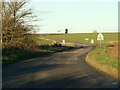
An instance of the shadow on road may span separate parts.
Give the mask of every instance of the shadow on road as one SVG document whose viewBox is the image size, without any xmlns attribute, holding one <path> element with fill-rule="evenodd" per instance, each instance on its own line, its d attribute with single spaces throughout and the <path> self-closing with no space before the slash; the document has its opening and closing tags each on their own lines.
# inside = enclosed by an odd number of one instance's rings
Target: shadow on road
<svg viewBox="0 0 120 90">
<path fill-rule="evenodd" d="M 117 86 L 117 82 L 108 77 L 96 71 L 85 63 L 85 60 L 84 60 L 87 54 L 92 48 L 93 47 L 86 46 L 84 47 L 80 49 L 76 49 L 69 51 L 61 52 L 52 54 L 51 56 L 42 58 L 38 58 L 37 60 L 29 60 L 25 62 L 16 63 L 16 64 L 6 67 L 8 68 L 3 68 L 3 88 L 82 88 L 105 87 L 116 88 Z"/>
<path fill-rule="evenodd" d="M 10 77 L 17 77 L 23 75 L 35 73 L 45 71 L 47 71 L 51 69 L 57 68 L 63 66 L 59 64 L 40 64 L 38 65 L 33 65 L 32 67 L 32 65 L 28 67 L 27 65 L 27 67 L 23 67 L 16 69 L 12 70 L 14 69 L 9 69 L 9 71 L 7 70 L 3 70 L 3 74 L 2 72 L 3 76 L 2 74 L 3 77 L 3 81 L 4 80 Z M 6 73 L 7 73 L 7 74 L 6 75 Z M 5 77 L 7 78 L 4 78 Z"/>
</svg>

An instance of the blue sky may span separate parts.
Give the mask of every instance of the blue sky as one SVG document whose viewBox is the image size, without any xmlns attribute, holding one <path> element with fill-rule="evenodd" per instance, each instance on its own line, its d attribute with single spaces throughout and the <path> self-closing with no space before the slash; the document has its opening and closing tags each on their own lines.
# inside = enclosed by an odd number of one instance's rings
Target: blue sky
<svg viewBox="0 0 120 90">
<path fill-rule="evenodd" d="M 58 33 L 59 30 L 62 30 L 59 33 L 63 32 L 64 34 L 64 29 L 68 29 L 70 33 L 82 33 L 93 32 L 91 31 L 96 30 L 99 32 L 117 32 L 118 30 L 118 2 L 115 0 L 110 1 L 110 0 L 105 2 L 99 0 L 96 2 L 93 0 L 91 0 L 91 2 L 87 0 L 79 2 L 75 0 L 71 2 L 69 1 L 61 1 L 57 2 L 53 0 L 54 1 L 48 2 L 47 0 L 43 1 L 45 2 L 36 0 L 31 0 L 30 4 L 29 4 L 32 8 L 33 9 L 33 13 L 38 16 L 37 19 L 43 19 L 34 23 L 41 27 L 38 27 L 39 30 L 38 33 Z"/>
</svg>

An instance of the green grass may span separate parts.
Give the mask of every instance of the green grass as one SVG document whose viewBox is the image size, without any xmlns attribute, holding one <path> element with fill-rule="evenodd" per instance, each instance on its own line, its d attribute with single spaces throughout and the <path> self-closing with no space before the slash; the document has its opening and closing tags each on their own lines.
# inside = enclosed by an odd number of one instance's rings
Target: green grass
<svg viewBox="0 0 120 90">
<path fill-rule="evenodd" d="M 39 35 L 46 38 L 48 38 L 59 41 L 61 42 L 64 38 L 67 42 L 68 41 L 78 43 L 85 43 L 90 44 L 90 40 L 93 39 L 94 39 L 95 43 L 97 44 L 98 43 L 97 38 L 98 33 L 81 33 L 77 34 L 58 34 L 52 35 L 48 34 L 48 35 L 43 34 L 45 35 Z M 111 41 L 118 40 L 118 33 L 103 33 L 104 37 L 104 39 L 103 43 L 105 43 Z M 86 36 L 87 37 L 90 39 L 87 41 L 85 41 Z"/>
<path fill-rule="evenodd" d="M 106 65 L 109 67 L 112 67 L 117 69 L 118 67 L 118 59 L 119 58 L 110 56 L 106 53 L 107 49 L 107 47 L 104 43 L 101 47 L 97 46 L 97 48 L 91 52 L 89 53 L 89 57 L 95 60 L 101 64 Z"/>
<path fill-rule="evenodd" d="M 48 40 L 41 39 L 36 36 L 37 37 L 34 36 L 33 40 L 39 45 L 48 45 L 52 43 L 52 40 L 48 41 Z"/>
<path fill-rule="evenodd" d="M 2 61 L 3 65 L 5 65 L 16 62 L 23 60 L 24 60 L 36 57 L 46 55 L 44 54 L 49 54 L 54 52 L 50 50 L 45 50 L 33 51 L 29 52 L 31 51 L 26 51 L 22 50 L 18 49 L 20 50 L 13 50 L 9 52 L 8 50 L 4 51 L 6 50 L 3 50 L 2 55 Z"/>
<path fill-rule="evenodd" d="M 11 50 L 3 50 L 2 55 L 2 60 L 3 66 L 5 66 L 9 64 L 10 64 L 23 60 L 31 59 L 32 58 L 39 57 L 51 54 L 56 52 L 63 51 L 71 49 L 75 48 L 74 47 L 70 47 L 66 46 L 55 47 L 45 46 L 45 48 L 39 49 L 35 51 L 25 51 L 20 49 L 18 50 L 19 49 L 15 50 L 17 49 Z"/>
</svg>

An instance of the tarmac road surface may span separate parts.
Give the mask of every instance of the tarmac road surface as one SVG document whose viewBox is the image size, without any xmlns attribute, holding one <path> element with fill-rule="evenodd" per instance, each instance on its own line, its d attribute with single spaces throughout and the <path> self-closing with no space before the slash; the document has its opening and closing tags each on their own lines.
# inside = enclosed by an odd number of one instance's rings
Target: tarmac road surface
<svg viewBox="0 0 120 90">
<path fill-rule="evenodd" d="M 3 68 L 3 88 L 118 88 L 118 83 L 110 77 L 105 75 L 105 74 L 98 71 L 86 64 L 85 59 L 86 56 L 89 51 L 93 49 L 92 48 L 91 46 L 85 46 L 82 48 L 76 49 L 68 51 L 60 52 L 55 53 L 45 57 L 42 57 L 28 60 L 16 63 Z"/>
</svg>

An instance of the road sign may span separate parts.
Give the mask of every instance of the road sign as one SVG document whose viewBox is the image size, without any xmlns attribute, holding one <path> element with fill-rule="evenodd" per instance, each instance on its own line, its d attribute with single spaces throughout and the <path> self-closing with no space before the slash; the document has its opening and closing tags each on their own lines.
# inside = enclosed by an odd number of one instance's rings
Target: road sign
<svg viewBox="0 0 120 90">
<path fill-rule="evenodd" d="M 97 37 L 98 42 L 99 41 L 104 40 L 104 37 L 102 33 L 99 33 Z"/>
<path fill-rule="evenodd" d="M 102 33 L 99 33 L 97 37 L 97 40 L 100 41 L 99 44 L 100 42 L 100 46 L 101 48 L 101 41 L 104 40 L 104 35 L 103 37 Z"/>
</svg>

